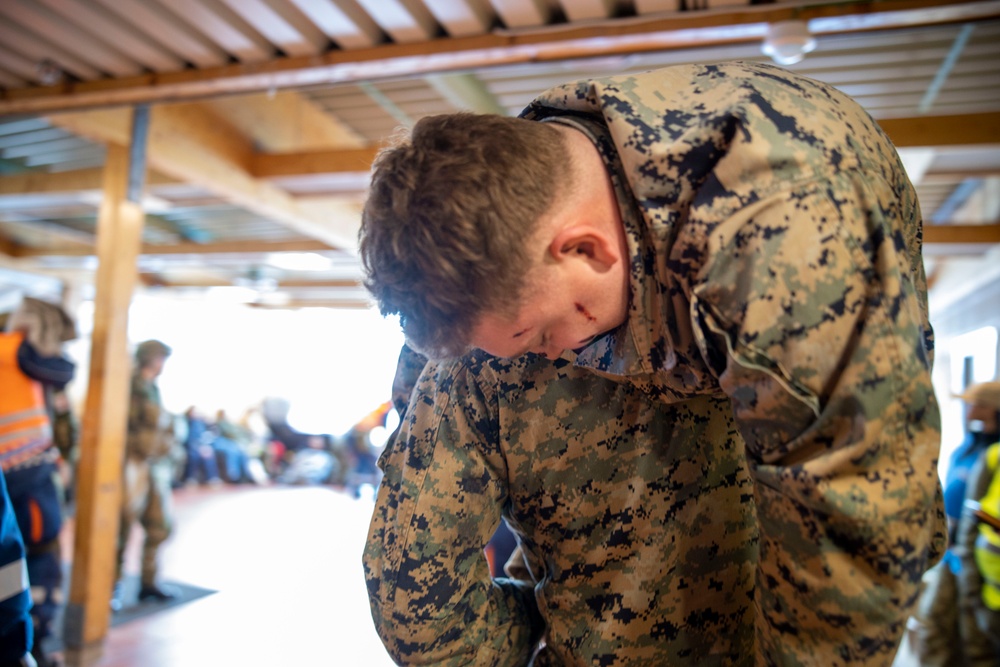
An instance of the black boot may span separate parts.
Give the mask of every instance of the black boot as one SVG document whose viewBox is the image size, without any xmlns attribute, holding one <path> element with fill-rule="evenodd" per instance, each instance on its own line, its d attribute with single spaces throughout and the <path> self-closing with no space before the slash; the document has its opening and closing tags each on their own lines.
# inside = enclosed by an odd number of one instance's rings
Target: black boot
<svg viewBox="0 0 1000 667">
<path fill-rule="evenodd" d="M 143 584 L 138 594 L 138 598 L 140 602 L 150 599 L 160 602 L 164 602 L 172 600 L 177 597 L 174 592 L 159 587 L 155 584 Z"/>
</svg>

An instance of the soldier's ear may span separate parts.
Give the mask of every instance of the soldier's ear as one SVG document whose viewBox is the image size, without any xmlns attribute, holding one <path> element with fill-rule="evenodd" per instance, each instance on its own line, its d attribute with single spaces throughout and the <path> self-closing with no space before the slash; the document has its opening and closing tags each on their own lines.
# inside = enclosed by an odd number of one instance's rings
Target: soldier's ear
<svg viewBox="0 0 1000 667">
<path fill-rule="evenodd" d="M 561 229 L 552 238 L 549 244 L 548 251 L 551 258 L 557 262 L 575 259 L 583 259 L 599 270 L 606 270 L 620 260 L 618 246 L 610 236 L 602 230 L 590 225 L 571 225 Z"/>
</svg>

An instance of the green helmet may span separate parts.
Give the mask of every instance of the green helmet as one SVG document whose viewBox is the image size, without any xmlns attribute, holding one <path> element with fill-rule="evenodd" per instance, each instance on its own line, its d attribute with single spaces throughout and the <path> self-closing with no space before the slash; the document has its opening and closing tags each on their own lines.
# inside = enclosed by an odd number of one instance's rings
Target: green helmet
<svg viewBox="0 0 1000 667">
<path fill-rule="evenodd" d="M 138 345 L 135 352 L 135 358 L 139 365 L 143 366 L 153 359 L 158 357 L 165 358 L 169 357 L 172 351 L 170 347 L 163 343 L 157 340 L 147 340 Z"/>
</svg>

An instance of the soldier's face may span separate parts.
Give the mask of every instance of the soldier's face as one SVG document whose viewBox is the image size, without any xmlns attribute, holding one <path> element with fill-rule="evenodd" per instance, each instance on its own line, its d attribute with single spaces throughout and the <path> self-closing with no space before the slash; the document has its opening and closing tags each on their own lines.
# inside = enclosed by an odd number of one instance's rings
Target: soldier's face
<svg viewBox="0 0 1000 667">
<path fill-rule="evenodd" d="M 573 185 L 559 190 L 550 208 L 538 221 L 536 233 L 527 243 L 535 255 L 517 313 L 512 316 L 490 314 L 483 317 L 473 332 L 471 344 L 496 356 L 511 358 L 533 351 L 551 358 L 560 357 L 564 351 L 580 349 L 601 335 L 619 326 L 626 320 L 629 302 L 628 246 L 614 187 L 601 157 L 591 140 L 575 129 L 562 127 L 573 164 Z"/>
<path fill-rule="evenodd" d="M 162 373 L 166 357 L 156 356 L 149 360 L 145 367 L 148 377 L 157 377 Z"/>
<path fill-rule="evenodd" d="M 571 266 L 569 271 L 550 270 L 530 284 L 517 315 L 508 317 L 490 314 L 483 317 L 473 332 L 472 345 L 495 356 L 513 358 L 531 352 L 541 354 L 551 359 L 558 358 L 564 351 L 581 349 L 601 335 L 621 325 L 626 319 L 628 303 L 627 292 L 619 289 L 601 289 L 600 284 L 607 278 L 602 275 L 590 275 L 587 265 L 582 264 Z"/>
</svg>

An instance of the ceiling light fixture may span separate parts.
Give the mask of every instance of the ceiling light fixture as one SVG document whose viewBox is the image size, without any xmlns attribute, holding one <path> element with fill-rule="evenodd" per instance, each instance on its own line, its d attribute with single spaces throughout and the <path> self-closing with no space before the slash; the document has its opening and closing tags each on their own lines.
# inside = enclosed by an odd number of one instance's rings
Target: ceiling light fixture
<svg viewBox="0 0 1000 667">
<path fill-rule="evenodd" d="M 65 74 L 59 65 L 51 59 L 45 58 L 38 62 L 36 66 L 37 79 L 43 85 L 50 86 L 59 84 L 63 81 Z"/>
<path fill-rule="evenodd" d="M 770 24 L 762 46 L 762 52 L 779 65 L 788 65 L 795 64 L 803 60 L 806 54 L 814 50 L 816 46 L 816 39 L 810 34 L 807 22 L 800 20 L 788 20 Z"/>
</svg>

